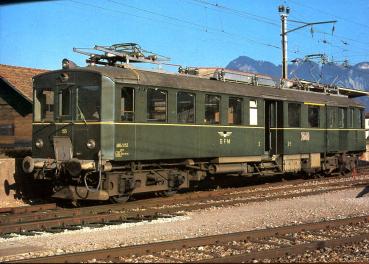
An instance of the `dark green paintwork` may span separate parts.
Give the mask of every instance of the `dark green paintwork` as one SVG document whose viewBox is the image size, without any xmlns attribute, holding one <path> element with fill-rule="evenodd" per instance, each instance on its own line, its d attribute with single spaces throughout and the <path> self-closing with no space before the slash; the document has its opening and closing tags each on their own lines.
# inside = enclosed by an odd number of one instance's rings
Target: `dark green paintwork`
<svg viewBox="0 0 369 264">
<path fill-rule="evenodd" d="M 103 159 L 121 161 L 172 159 L 201 158 L 211 158 L 225 156 L 259 156 L 265 154 L 265 136 L 269 134 L 265 130 L 265 99 L 258 98 L 258 126 L 249 126 L 249 100 L 256 98 L 243 95 L 235 95 L 243 99 L 242 124 L 238 126 L 228 126 L 227 121 L 227 112 L 229 93 L 214 93 L 221 96 L 220 125 L 204 125 L 204 104 L 205 94 L 211 94 L 211 91 L 189 91 L 196 94 L 196 120 L 194 124 L 176 124 L 176 93 L 187 89 L 165 88 L 168 92 L 168 123 L 148 123 L 146 111 L 146 88 L 163 88 L 159 86 L 149 86 L 132 83 L 125 83 L 124 78 L 117 82 L 108 77 L 102 76 L 95 72 L 91 75 L 84 75 L 84 71 L 73 70 L 72 75 L 75 82 L 88 82 L 91 77 L 101 79 L 101 122 L 97 122 L 85 124 L 80 121 L 75 125 L 56 124 L 34 125 L 34 140 L 40 137 L 50 143 L 50 138 L 54 135 L 60 135 L 60 127 L 65 126 L 73 144 L 76 157 L 82 159 L 96 159 L 98 150 L 102 149 Z M 277 126 L 271 127 L 271 131 L 273 143 L 271 153 L 282 154 L 315 153 L 351 151 L 359 152 L 365 149 L 364 131 L 356 119 L 353 128 L 326 130 L 326 106 L 320 106 L 320 128 L 308 128 L 307 115 L 307 104 L 301 103 L 301 128 L 288 128 L 287 101 L 278 100 Z M 120 121 L 120 90 L 124 87 L 135 87 L 135 122 L 127 123 Z M 42 75 L 35 83 L 39 88 L 57 84 L 50 80 L 55 79 L 62 71 Z M 40 158 L 53 157 L 53 151 L 50 144 L 42 150 L 33 149 L 33 155 Z M 92 151 L 87 149 L 86 143 L 89 138 L 96 139 L 96 149 Z M 301 132 L 309 132 L 310 141 L 301 141 Z M 233 132 L 226 139 L 221 136 L 221 132 Z M 355 108 L 355 115 L 359 115 L 359 108 Z M 277 101 L 267 100 L 272 103 Z M 219 85 L 217 81 L 212 82 Z"/>
</svg>

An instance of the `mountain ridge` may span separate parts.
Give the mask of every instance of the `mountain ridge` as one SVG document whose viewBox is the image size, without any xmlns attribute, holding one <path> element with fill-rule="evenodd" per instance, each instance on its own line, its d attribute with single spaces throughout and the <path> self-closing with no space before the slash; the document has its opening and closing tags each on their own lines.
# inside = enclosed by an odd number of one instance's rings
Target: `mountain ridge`
<svg viewBox="0 0 369 264">
<path fill-rule="evenodd" d="M 319 64 L 312 61 L 305 61 L 301 59 L 297 59 L 295 63 L 288 65 L 288 78 L 290 79 L 294 78 L 326 84 L 335 85 L 347 88 L 351 88 L 369 91 L 369 62 L 361 62 L 349 67 L 340 64 L 334 63 Z M 231 61 L 226 67 L 227 69 L 250 72 L 268 75 L 275 79 L 280 79 L 282 69 L 281 65 L 276 65 L 271 62 L 262 60 L 255 60 L 247 56 L 241 56 Z M 369 109 L 369 97 L 362 97 L 357 100 L 362 103 Z"/>
</svg>

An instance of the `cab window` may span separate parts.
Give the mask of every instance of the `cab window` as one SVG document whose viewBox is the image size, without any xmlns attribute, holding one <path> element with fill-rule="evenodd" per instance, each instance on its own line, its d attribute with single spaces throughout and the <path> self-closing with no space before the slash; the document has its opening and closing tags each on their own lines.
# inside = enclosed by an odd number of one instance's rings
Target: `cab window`
<svg viewBox="0 0 369 264">
<path fill-rule="evenodd" d="M 44 121 L 42 122 L 54 121 L 54 91 L 50 88 L 44 88 L 46 89 L 39 90 L 35 90 L 36 96 L 35 100 L 34 119 L 36 121 Z"/>
</svg>

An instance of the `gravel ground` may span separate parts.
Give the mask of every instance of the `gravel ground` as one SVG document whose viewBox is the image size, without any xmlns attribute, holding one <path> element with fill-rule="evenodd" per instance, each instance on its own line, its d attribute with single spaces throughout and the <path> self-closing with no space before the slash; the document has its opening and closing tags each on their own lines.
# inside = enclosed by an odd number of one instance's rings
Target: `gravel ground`
<svg viewBox="0 0 369 264">
<path fill-rule="evenodd" d="M 300 262 L 298 263 L 315 262 L 320 262 L 318 263 L 327 262 L 340 262 L 369 263 L 369 240 L 364 240 L 363 242 L 356 244 L 345 246 L 341 246 L 333 248 L 324 248 L 319 250 L 309 251 L 306 252 L 302 255 L 293 256 L 289 256 L 272 260 L 265 259 L 261 262 L 268 263 L 273 263 L 277 262 L 282 263 L 293 263 Z"/>
<path fill-rule="evenodd" d="M 180 217 L 133 224 L 125 224 L 93 229 L 84 228 L 83 230 L 69 231 L 56 234 L 42 234 L 30 237 L 22 236 L 6 239 L 0 239 L 0 261 L 11 260 L 18 258 L 49 255 L 121 246 L 202 236 L 280 226 L 286 225 L 321 221 L 327 219 L 345 218 L 349 216 L 366 215 L 369 211 L 369 193 L 360 198 L 355 198 L 362 188 L 348 190 L 332 192 L 313 196 L 245 204 L 239 204 L 235 206 L 219 208 L 212 208 L 187 213 Z M 37 247 L 38 251 L 26 252 L 27 247 Z M 16 250 L 8 251 L 10 247 L 19 249 L 20 254 L 16 254 Z"/>
</svg>

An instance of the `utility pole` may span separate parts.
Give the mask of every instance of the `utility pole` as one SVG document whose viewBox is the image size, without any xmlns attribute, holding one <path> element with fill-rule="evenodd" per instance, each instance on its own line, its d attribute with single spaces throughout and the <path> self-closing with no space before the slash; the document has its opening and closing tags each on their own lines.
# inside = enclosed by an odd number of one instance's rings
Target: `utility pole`
<svg viewBox="0 0 369 264">
<path fill-rule="evenodd" d="M 286 7 L 282 5 L 278 7 L 278 12 L 279 10 L 281 18 L 281 22 L 282 28 L 281 26 L 282 46 L 282 79 L 288 79 L 288 64 L 287 57 L 288 59 L 287 50 L 287 33 L 286 35 L 287 27 L 287 18 L 290 11 L 289 7 Z"/>
<path fill-rule="evenodd" d="M 287 35 L 292 32 L 308 26 L 311 26 L 319 24 L 335 23 L 338 21 L 331 21 L 311 22 L 312 23 L 307 22 L 291 20 L 289 21 L 293 22 L 302 24 L 302 25 L 296 28 L 289 30 L 287 30 L 287 18 L 290 12 L 290 8 L 283 5 L 277 7 L 281 17 L 281 24 L 282 50 L 282 79 L 288 79 L 288 62 L 287 57 L 288 59 L 287 44 Z"/>
</svg>

